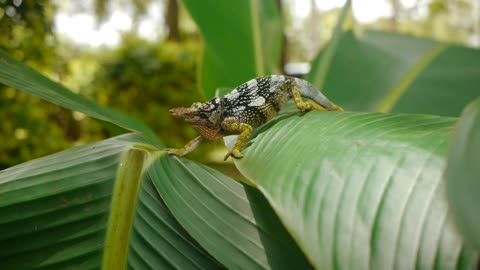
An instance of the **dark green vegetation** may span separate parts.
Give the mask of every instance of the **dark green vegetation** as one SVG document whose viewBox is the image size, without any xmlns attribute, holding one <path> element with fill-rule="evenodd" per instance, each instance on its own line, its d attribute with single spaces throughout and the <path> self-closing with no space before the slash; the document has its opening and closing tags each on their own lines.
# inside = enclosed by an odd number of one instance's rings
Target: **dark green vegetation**
<svg viewBox="0 0 480 270">
<path fill-rule="evenodd" d="M 21 1 L 19 7 L 9 0 L 0 4 L 0 32 L 5 34 L 0 35 L 0 48 L 13 57 L 30 65 L 37 70 L 64 84 L 76 93 L 80 94 L 103 105 L 122 110 L 144 121 L 168 145 L 180 145 L 195 136 L 195 132 L 184 124 L 172 118 L 168 112 L 169 108 L 188 104 L 205 99 L 198 90 L 196 76 L 201 46 L 199 36 L 183 34 L 183 42 L 164 42 L 156 44 L 139 39 L 132 33 L 124 36 L 120 47 L 113 49 L 102 49 L 98 51 L 60 42 L 52 32 L 54 16 L 57 8 L 53 2 L 47 1 L 42 2 L 30 0 Z M 28 160 L 44 156 L 77 145 L 93 142 L 116 135 L 122 134 L 126 130 L 110 125 L 99 125 L 97 121 L 66 109 L 56 106 L 3 84 L 0 87 L 0 153 L 0 169 L 4 169 Z M 101 18 L 107 1 L 98 0 L 96 10 Z M 5 12 L 7 6 L 15 7 L 15 19 L 9 17 Z M 146 1 L 133 1 L 140 13 Z M 201 153 L 192 153 L 191 159 L 206 160 Z M 212 149 L 207 145 L 201 145 L 203 150 Z"/>
<path fill-rule="evenodd" d="M 349 9 L 346 5 L 331 43 L 315 60 L 308 78 L 348 112 L 311 112 L 304 114 L 288 110 L 259 130 L 243 152 L 246 157 L 234 163 L 252 185 L 244 185 L 204 165 L 182 158 L 167 156 L 161 151 L 168 133 L 162 123 L 142 117 L 141 111 L 134 107 L 137 118 L 104 107 L 70 91 L 2 52 L 0 56 L 0 83 L 101 120 L 101 124 L 133 132 L 61 152 L 0 171 L 0 262 L 4 269 L 46 268 L 61 269 L 68 267 L 116 269 L 175 268 L 292 269 L 292 265 L 305 269 L 476 269 L 478 262 L 479 233 L 477 228 L 478 180 L 479 109 L 480 61 L 480 50 L 394 34 L 371 32 L 360 35 L 340 31 Z M 217 1 L 183 0 L 204 35 L 205 49 L 202 60 L 200 81 L 206 98 L 212 98 L 216 88 L 228 89 L 246 80 L 272 72 L 279 62 L 281 21 L 272 1 L 238 1 L 233 17 L 229 6 L 216 5 Z M 115 79 L 118 69 L 135 70 L 144 64 L 127 52 L 121 64 L 110 64 L 103 75 L 115 78 L 105 89 L 106 93 L 129 88 L 123 77 Z M 228 48 L 238 37 L 229 35 L 233 28 L 243 36 L 242 50 L 233 52 Z M 141 95 L 133 90 L 109 101 L 123 103 Z M 142 54 L 161 53 L 154 48 L 140 47 Z M 212 5 L 224 11 L 220 17 L 211 16 Z M 141 107 L 146 111 L 158 109 L 154 104 Z M 153 72 L 165 72 L 160 67 Z M 226 138 L 227 146 L 233 138 Z"/>
<path fill-rule="evenodd" d="M 171 117 L 168 109 L 174 106 L 179 106 L 205 99 L 198 92 L 195 78 L 199 48 L 198 41 L 179 43 L 162 43 L 159 47 L 134 38 L 127 38 L 122 46 L 102 59 L 101 69 L 92 56 L 87 56 L 78 64 L 87 70 L 92 67 L 95 79 L 90 82 L 98 91 L 93 92 L 91 86 L 80 86 L 77 91 L 111 108 L 121 108 L 137 118 L 142 118 L 155 133 L 161 136 L 167 145 L 180 145 L 195 135 L 194 131 L 186 128 L 185 124 Z M 126 131 L 113 126 L 100 125 L 90 118 L 81 116 L 80 120 L 74 118 L 70 111 L 47 103 L 36 98 L 2 85 L 0 95 L 1 109 L 7 113 L 2 115 L 3 123 L 0 133 L 5 140 L 0 146 L 0 167 L 5 168 L 26 160 L 62 150 L 73 144 L 96 141 L 105 137 L 121 134 Z M 27 134 L 19 138 L 11 135 L 22 131 Z M 194 153 L 192 158 L 199 158 L 200 154 Z M 48 139 L 44 138 L 48 130 Z M 66 70 L 72 66 L 65 65 Z M 14 118 L 18 121 L 8 121 Z"/>
</svg>

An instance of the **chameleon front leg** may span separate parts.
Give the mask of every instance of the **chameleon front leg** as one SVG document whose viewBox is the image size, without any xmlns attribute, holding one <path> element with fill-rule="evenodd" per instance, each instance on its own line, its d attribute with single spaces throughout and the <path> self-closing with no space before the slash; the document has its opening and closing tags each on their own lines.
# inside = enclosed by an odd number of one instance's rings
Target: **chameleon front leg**
<svg viewBox="0 0 480 270">
<path fill-rule="evenodd" d="M 303 101 L 300 91 L 298 88 L 298 86 L 294 86 L 292 90 L 293 98 L 296 105 L 299 110 L 303 112 L 313 110 L 311 109 L 322 111 L 328 111 L 327 109 L 323 107 L 318 104 L 314 103 L 306 102 Z"/>
<path fill-rule="evenodd" d="M 167 153 L 171 155 L 182 156 L 186 155 L 195 149 L 200 143 L 203 139 L 203 137 L 201 136 L 199 136 L 189 142 L 184 146 L 181 148 L 170 148 L 164 149 L 168 152 Z"/>
<path fill-rule="evenodd" d="M 222 124 L 223 128 L 228 131 L 235 134 L 240 134 L 238 137 L 236 142 L 232 149 L 225 155 L 224 160 L 226 160 L 231 156 L 234 158 L 239 159 L 243 158 L 243 157 L 240 152 L 244 145 L 248 140 L 253 130 L 252 126 L 248 124 L 235 122 L 233 121 L 225 120 Z"/>
</svg>

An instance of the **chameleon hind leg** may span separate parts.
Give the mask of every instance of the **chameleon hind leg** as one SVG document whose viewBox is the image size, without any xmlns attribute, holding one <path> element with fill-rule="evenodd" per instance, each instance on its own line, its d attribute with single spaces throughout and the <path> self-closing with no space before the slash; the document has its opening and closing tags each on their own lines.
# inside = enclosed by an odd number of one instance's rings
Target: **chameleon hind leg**
<svg viewBox="0 0 480 270">
<path fill-rule="evenodd" d="M 304 112 L 306 111 L 315 110 L 324 111 L 328 111 L 327 109 L 323 107 L 318 104 L 309 102 L 304 102 L 302 98 L 301 94 L 297 86 L 294 86 L 292 90 L 292 93 L 294 101 L 296 105 L 299 110 Z"/>
<path fill-rule="evenodd" d="M 234 158 L 239 159 L 243 158 L 240 152 L 244 145 L 248 140 L 253 130 L 252 126 L 248 124 L 244 123 L 239 123 L 233 120 L 226 119 L 222 124 L 223 128 L 228 131 L 234 134 L 240 134 L 238 137 L 236 142 L 232 149 L 225 155 L 224 160 L 227 160 L 231 156 Z"/>
<path fill-rule="evenodd" d="M 200 143 L 203 139 L 202 136 L 199 136 L 189 142 L 184 146 L 181 148 L 171 148 L 163 149 L 168 152 L 167 153 L 171 155 L 182 156 L 186 155 L 195 149 Z"/>
</svg>

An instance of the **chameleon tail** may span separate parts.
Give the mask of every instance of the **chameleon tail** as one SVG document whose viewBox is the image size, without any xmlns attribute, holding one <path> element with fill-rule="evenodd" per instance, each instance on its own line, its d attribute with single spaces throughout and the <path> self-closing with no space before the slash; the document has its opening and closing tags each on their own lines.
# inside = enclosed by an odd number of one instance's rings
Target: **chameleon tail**
<svg viewBox="0 0 480 270">
<path fill-rule="evenodd" d="M 341 107 L 337 105 L 330 101 L 330 100 L 311 84 L 308 81 L 297 78 L 295 78 L 295 82 L 298 86 L 301 95 L 308 98 L 312 100 L 316 103 L 320 105 L 330 111 L 345 111 Z"/>
</svg>

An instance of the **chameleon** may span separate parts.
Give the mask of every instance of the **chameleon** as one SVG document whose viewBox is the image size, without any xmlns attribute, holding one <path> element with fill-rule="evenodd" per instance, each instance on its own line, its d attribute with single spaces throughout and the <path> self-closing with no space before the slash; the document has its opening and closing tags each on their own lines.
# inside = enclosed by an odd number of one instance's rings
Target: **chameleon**
<svg viewBox="0 0 480 270">
<path fill-rule="evenodd" d="M 171 148 L 164 149 L 171 155 L 183 156 L 194 150 L 203 139 L 212 140 L 229 135 L 239 135 L 234 147 L 225 155 L 224 161 L 231 157 L 238 159 L 243 157 L 240 152 L 252 133 L 254 129 L 264 124 L 277 115 L 284 104 L 292 98 L 300 111 L 305 112 L 312 110 L 329 111 L 344 111 L 341 107 L 334 104 L 311 84 L 307 81 L 299 78 L 281 75 L 269 75 L 249 80 L 234 89 L 223 97 L 216 97 L 204 103 L 196 102 L 188 108 L 183 107 L 171 109 L 170 112 L 173 116 L 182 118 L 197 131 L 200 135 L 179 149 Z M 314 103 L 302 101 L 302 96 L 311 99 Z"/>
</svg>

